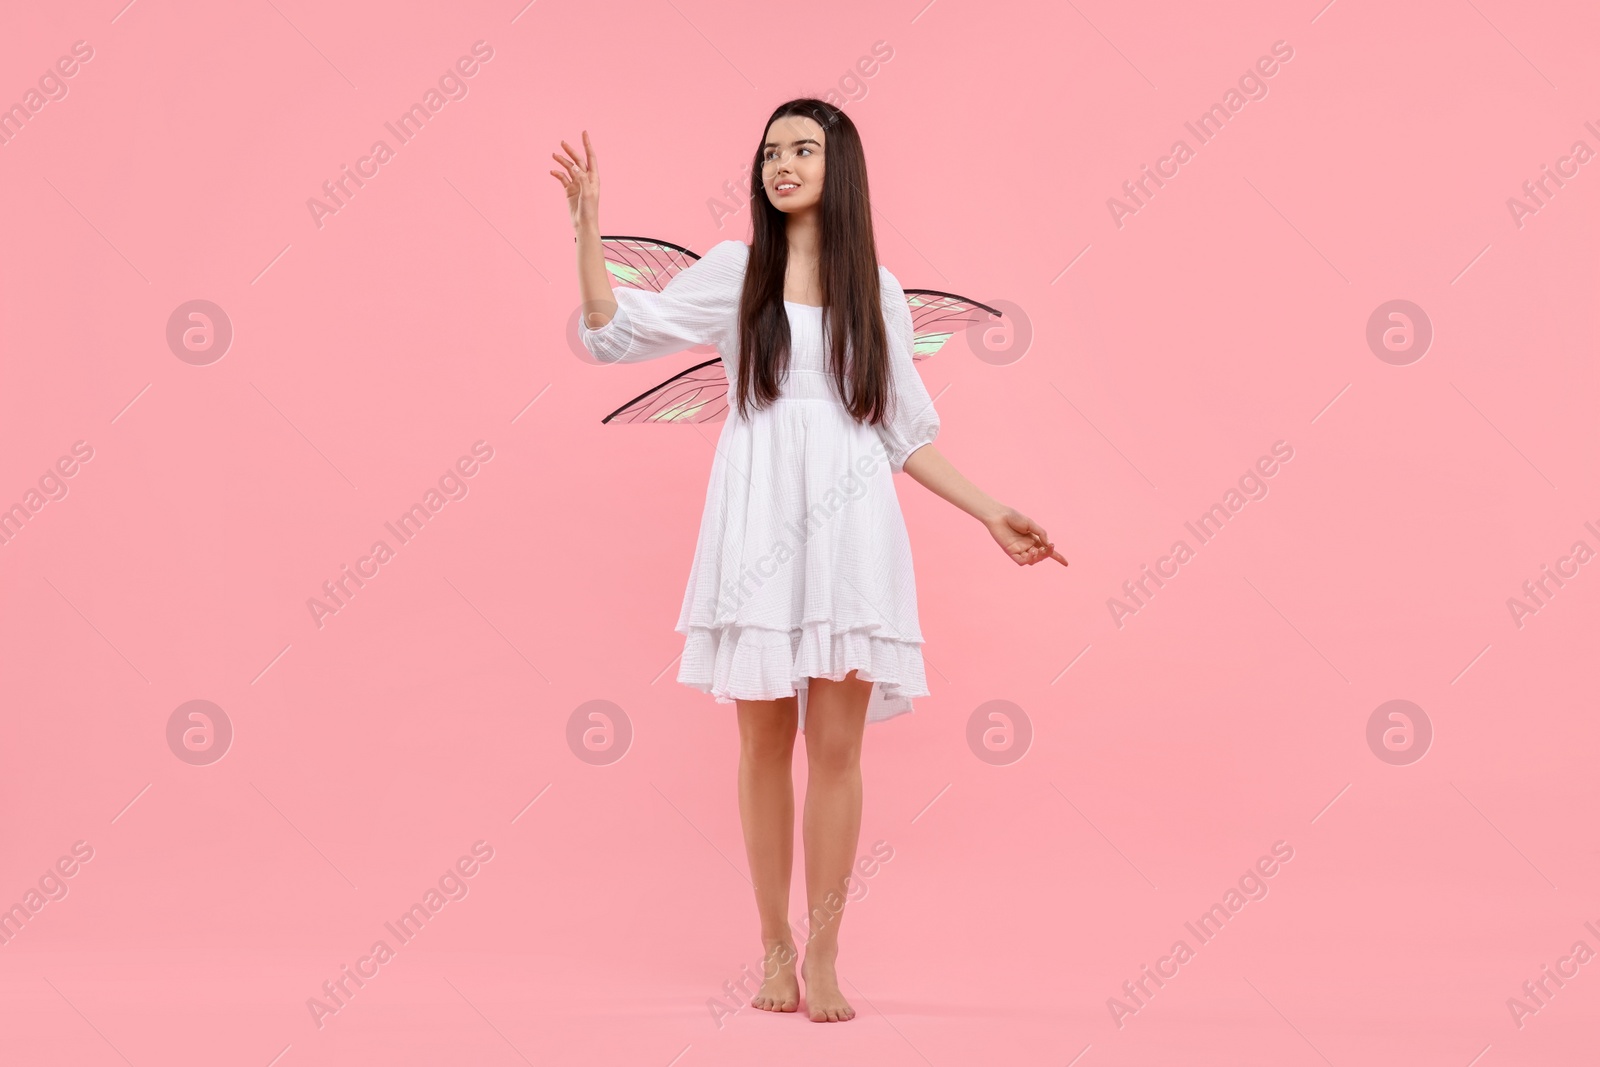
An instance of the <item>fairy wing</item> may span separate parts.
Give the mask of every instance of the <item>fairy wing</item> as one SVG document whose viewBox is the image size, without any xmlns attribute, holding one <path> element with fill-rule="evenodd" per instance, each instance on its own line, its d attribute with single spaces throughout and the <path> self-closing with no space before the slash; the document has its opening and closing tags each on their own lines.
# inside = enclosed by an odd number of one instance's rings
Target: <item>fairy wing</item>
<svg viewBox="0 0 1600 1067">
<path fill-rule="evenodd" d="M 617 285 L 660 292 L 675 275 L 700 258 L 698 254 L 673 243 L 644 237 L 622 236 L 602 236 L 602 249 L 608 271 Z"/>
<path fill-rule="evenodd" d="M 913 358 L 920 361 L 938 352 L 957 333 L 988 319 L 1003 317 L 1000 311 L 980 302 L 954 294 L 928 289 L 906 289 L 905 293 L 912 317 L 914 339 Z"/>
<path fill-rule="evenodd" d="M 644 237 L 622 236 L 602 236 L 602 250 L 608 272 L 618 286 L 661 292 L 674 276 L 701 257 L 697 253 L 673 243 Z M 696 345 L 685 350 L 706 353 L 715 351 L 713 345 Z"/>
<path fill-rule="evenodd" d="M 602 422 L 702 423 L 720 421 L 727 413 L 729 382 L 720 356 L 682 371 L 632 400 L 605 417 Z M 670 242 L 635 236 L 602 236 L 602 246 L 608 270 L 618 285 L 660 292 L 677 273 L 700 258 L 695 252 Z M 961 295 L 926 289 L 904 290 L 914 326 L 913 359 L 920 361 L 940 351 L 955 333 L 988 319 L 1003 317 L 999 310 Z M 698 346 L 693 350 L 706 351 L 711 346 Z"/>
<path fill-rule="evenodd" d="M 601 422 L 650 423 L 702 423 L 719 421 L 725 417 L 728 405 L 729 384 L 722 358 L 718 358 L 704 362 L 675 375 L 606 416 Z"/>
<path fill-rule="evenodd" d="M 718 421 L 726 416 L 729 382 L 720 356 L 682 371 L 608 414 L 601 422 L 664 423 L 697 423 Z M 616 285 L 660 292 L 675 275 L 700 258 L 695 252 L 673 243 L 642 236 L 602 236 L 602 249 L 607 268 Z M 687 351 L 712 351 L 714 346 L 699 345 Z"/>
</svg>

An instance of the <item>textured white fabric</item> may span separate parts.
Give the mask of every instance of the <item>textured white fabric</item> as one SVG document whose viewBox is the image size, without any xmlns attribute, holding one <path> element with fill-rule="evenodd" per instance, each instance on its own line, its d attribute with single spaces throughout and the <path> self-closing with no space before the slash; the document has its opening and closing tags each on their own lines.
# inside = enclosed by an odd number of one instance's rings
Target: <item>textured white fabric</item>
<svg viewBox="0 0 1600 1067">
<path fill-rule="evenodd" d="M 927 695 L 911 550 L 891 471 L 900 471 L 911 452 L 936 438 L 940 421 L 914 362 L 912 322 L 903 289 L 888 269 L 879 267 L 894 392 L 888 421 L 874 428 L 851 419 L 826 368 L 823 309 L 785 301 L 791 332 L 790 368 L 776 401 L 743 419 L 731 403 L 738 376 L 738 305 L 750 249 L 741 241 L 729 239 L 677 274 L 661 292 L 616 288 L 618 308 L 610 323 L 593 330 L 580 318 L 580 336 L 591 353 L 606 362 L 641 362 L 709 342 L 719 348 L 730 383 L 730 406 L 717 442 L 698 541 L 676 630 L 687 637 L 677 681 L 713 695 L 719 703 L 797 695 L 803 727 L 808 677 L 841 679 L 852 670 L 874 683 L 867 721 L 879 721 L 913 710 L 911 697 Z"/>
</svg>

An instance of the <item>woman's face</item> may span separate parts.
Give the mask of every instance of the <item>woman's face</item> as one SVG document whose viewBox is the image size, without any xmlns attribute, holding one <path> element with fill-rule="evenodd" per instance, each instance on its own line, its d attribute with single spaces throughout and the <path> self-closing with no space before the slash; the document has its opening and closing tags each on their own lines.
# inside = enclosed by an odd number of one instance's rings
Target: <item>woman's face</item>
<svg viewBox="0 0 1600 1067">
<path fill-rule="evenodd" d="M 807 116 L 784 116 L 774 121 L 767 130 L 762 151 L 762 179 L 769 201 L 782 212 L 791 213 L 814 208 L 820 204 L 825 170 L 824 151 L 825 133 L 820 124 Z"/>
</svg>

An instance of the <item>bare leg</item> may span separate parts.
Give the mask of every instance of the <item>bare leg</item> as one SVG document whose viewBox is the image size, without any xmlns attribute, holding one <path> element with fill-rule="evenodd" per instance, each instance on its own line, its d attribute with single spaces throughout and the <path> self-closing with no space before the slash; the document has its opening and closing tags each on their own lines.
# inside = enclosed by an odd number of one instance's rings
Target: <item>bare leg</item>
<svg viewBox="0 0 1600 1067">
<path fill-rule="evenodd" d="M 853 670 L 844 680 L 809 679 L 805 735 L 808 765 L 808 781 L 803 820 L 807 898 L 809 915 L 807 949 L 802 967 L 809 1018 L 817 1022 L 848 1021 L 856 1015 L 839 988 L 835 967 L 839 931 L 860 830 L 862 803 L 861 744 L 872 683 L 859 680 Z"/>
<path fill-rule="evenodd" d="M 795 974 L 796 952 L 787 916 L 793 860 L 794 808 L 792 761 L 798 718 L 798 699 L 793 696 L 769 701 L 737 700 L 740 740 L 738 783 L 739 807 L 759 917 L 764 954 L 761 986 L 751 1001 L 752 1006 L 769 1011 L 795 1011 L 798 1006 L 798 986 Z"/>
</svg>

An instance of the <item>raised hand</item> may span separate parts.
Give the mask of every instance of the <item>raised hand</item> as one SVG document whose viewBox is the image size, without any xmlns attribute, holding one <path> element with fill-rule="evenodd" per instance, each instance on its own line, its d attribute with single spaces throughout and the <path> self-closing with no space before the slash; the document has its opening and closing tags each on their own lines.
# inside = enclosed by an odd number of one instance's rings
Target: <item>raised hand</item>
<svg viewBox="0 0 1600 1067">
<path fill-rule="evenodd" d="M 566 191 L 572 222 L 576 231 L 588 228 L 598 234 L 598 211 L 599 183 L 597 158 L 586 130 L 582 134 L 584 158 L 581 162 L 575 150 L 564 140 L 560 142 L 567 155 L 552 153 L 554 159 L 564 167 L 564 171 L 550 171 L 561 183 Z"/>
<path fill-rule="evenodd" d="M 1052 557 L 1064 566 L 1069 565 L 1050 541 L 1045 530 L 1026 516 L 1014 509 L 1008 508 L 996 518 L 985 522 L 986 527 L 997 542 L 1012 560 L 1020 566 L 1033 564 Z"/>
</svg>

